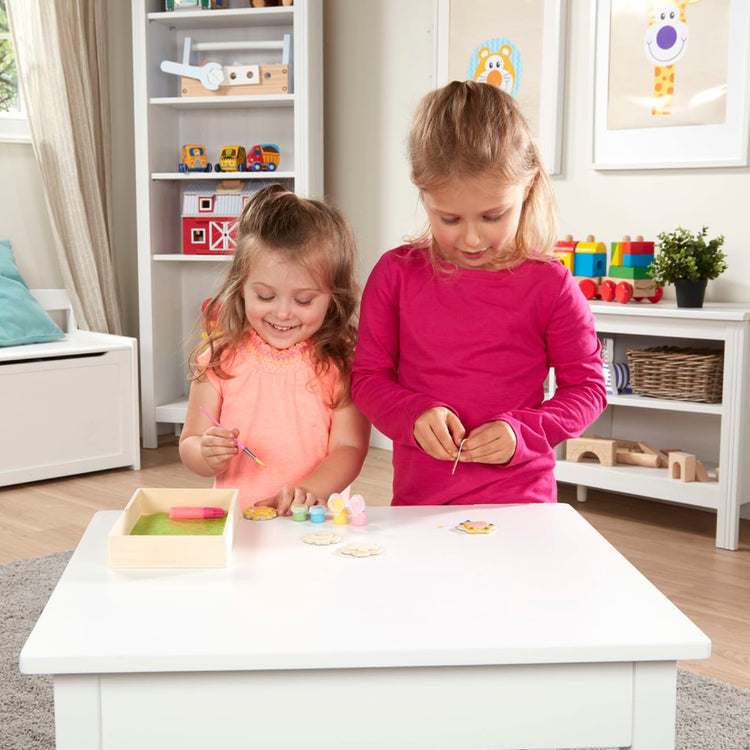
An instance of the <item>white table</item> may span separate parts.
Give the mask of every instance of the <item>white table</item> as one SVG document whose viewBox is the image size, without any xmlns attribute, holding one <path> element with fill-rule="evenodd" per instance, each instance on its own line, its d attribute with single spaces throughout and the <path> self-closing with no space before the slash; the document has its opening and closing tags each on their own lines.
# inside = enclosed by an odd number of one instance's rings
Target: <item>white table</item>
<svg viewBox="0 0 750 750">
<path fill-rule="evenodd" d="M 676 660 L 709 657 L 711 641 L 567 504 L 541 506 L 369 508 L 366 527 L 324 525 L 325 530 L 342 529 L 346 539 L 376 540 L 385 550 L 379 557 L 357 559 L 340 554 L 337 547 L 314 547 L 301 542 L 302 535 L 321 526 L 284 519 L 240 523 L 230 568 L 219 570 L 116 570 L 107 568 L 106 537 L 119 514 L 115 511 L 97 512 L 20 656 L 21 672 L 54 674 L 57 750 L 126 750 L 231 748 L 469 750 L 611 746 L 664 750 L 674 747 Z M 498 529 L 488 536 L 464 535 L 453 528 L 466 519 L 493 521 Z"/>
</svg>

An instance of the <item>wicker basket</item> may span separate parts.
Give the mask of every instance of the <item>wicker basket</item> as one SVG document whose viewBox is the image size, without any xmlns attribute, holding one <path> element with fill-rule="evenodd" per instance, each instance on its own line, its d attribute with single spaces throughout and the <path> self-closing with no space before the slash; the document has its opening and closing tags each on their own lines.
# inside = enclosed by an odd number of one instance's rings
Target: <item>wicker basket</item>
<svg viewBox="0 0 750 750">
<path fill-rule="evenodd" d="M 665 346 L 640 350 L 628 350 L 627 354 L 630 371 L 632 392 L 642 395 L 670 399 L 711 403 L 717 403 L 722 401 L 723 352 L 714 350 L 683 348 Z"/>
</svg>

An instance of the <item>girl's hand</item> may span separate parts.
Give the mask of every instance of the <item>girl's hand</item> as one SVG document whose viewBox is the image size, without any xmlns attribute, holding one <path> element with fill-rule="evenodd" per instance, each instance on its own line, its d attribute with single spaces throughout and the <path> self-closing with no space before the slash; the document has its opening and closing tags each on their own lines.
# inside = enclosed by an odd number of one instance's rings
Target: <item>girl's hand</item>
<svg viewBox="0 0 750 750">
<path fill-rule="evenodd" d="M 282 489 L 273 496 L 266 499 L 257 504 L 276 508 L 279 515 L 290 515 L 292 505 L 305 505 L 309 507 L 320 503 L 319 499 L 312 493 L 308 491 L 303 487 L 291 485 L 282 487 Z"/>
<path fill-rule="evenodd" d="M 507 464 L 512 458 L 515 452 L 517 442 L 515 434 L 509 424 L 503 421 L 491 421 L 480 426 L 474 430 L 467 436 L 462 449 L 460 458 L 460 462 L 473 462 L 491 464 Z"/>
<path fill-rule="evenodd" d="M 203 433 L 200 443 L 200 452 L 202 458 L 212 471 L 217 474 L 225 471 L 238 451 L 235 439 L 240 434 L 237 428 L 230 431 L 212 426 Z"/>
<path fill-rule="evenodd" d="M 433 407 L 419 416 L 414 424 L 414 437 L 421 448 L 429 455 L 439 460 L 455 460 L 458 447 L 465 434 L 465 429 L 457 415 L 446 407 Z"/>
</svg>

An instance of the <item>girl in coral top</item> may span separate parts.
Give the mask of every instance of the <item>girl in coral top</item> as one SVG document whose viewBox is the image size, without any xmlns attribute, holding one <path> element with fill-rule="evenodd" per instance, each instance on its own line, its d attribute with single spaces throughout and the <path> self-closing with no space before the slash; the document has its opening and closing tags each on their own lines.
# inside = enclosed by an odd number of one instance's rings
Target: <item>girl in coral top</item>
<svg viewBox="0 0 750 750">
<path fill-rule="evenodd" d="M 601 412 L 607 402 L 592 313 L 568 270 L 549 254 L 557 234 L 554 195 L 529 129 L 514 100 L 496 86 L 470 81 L 452 83 L 425 96 L 416 114 L 408 141 L 413 181 L 420 193 L 430 226 L 423 237 L 384 254 L 373 269 L 363 295 L 352 385 L 354 402 L 393 443 L 393 505 L 551 502 L 556 500 L 553 447 L 561 441 L 580 434 Z M 543 388 L 550 368 L 554 368 L 557 388 L 548 401 Z"/>
<path fill-rule="evenodd" d="M 242 509 L 256 504 L 275 507 L 285 515 L 293 504 L 314 505 L 345 489 L 359 473 L 368 449 L 370 425 L 350 399 L 350 367 L 356 335 L 354 320 L 357 302 L 357 287 L 353 269 L 355 246 L 351 230 L 338 212 L 324 203 L 300 198 L 277 184 L 260 190 L 248 201 L 239 218 L 235 256 L 225 281 L 202 314 L 207 337 L 191 354 L 191 385 L 186 419 L 180 439 L 180 454 L 185 465 L 201 476 L 215 476 L 215 487 L 239 488 Z M 262 466 L 237 447 L 237 439 L 262 460 Z"/>
</svg>

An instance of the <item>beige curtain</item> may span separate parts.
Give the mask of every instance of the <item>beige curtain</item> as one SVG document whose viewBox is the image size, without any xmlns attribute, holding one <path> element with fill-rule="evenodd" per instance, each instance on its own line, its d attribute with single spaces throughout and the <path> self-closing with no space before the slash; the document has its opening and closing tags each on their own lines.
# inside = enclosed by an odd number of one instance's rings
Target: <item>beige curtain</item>
<svg viewBox="0 0 750 750">
<path fill-rule="evenodd" d="M 7 0 L 7 7 L 19 74 L 19 82 L 27 109 L 35 155 L 40 167 L 63 276 L 80 328 L 111 333 L 121 333 L 121 321 L 112 249 L 112 200 L 110 164 L 111 137 L 108 89 L 107 29 L 106 24 L 107 0 Z"/>
</svg>

